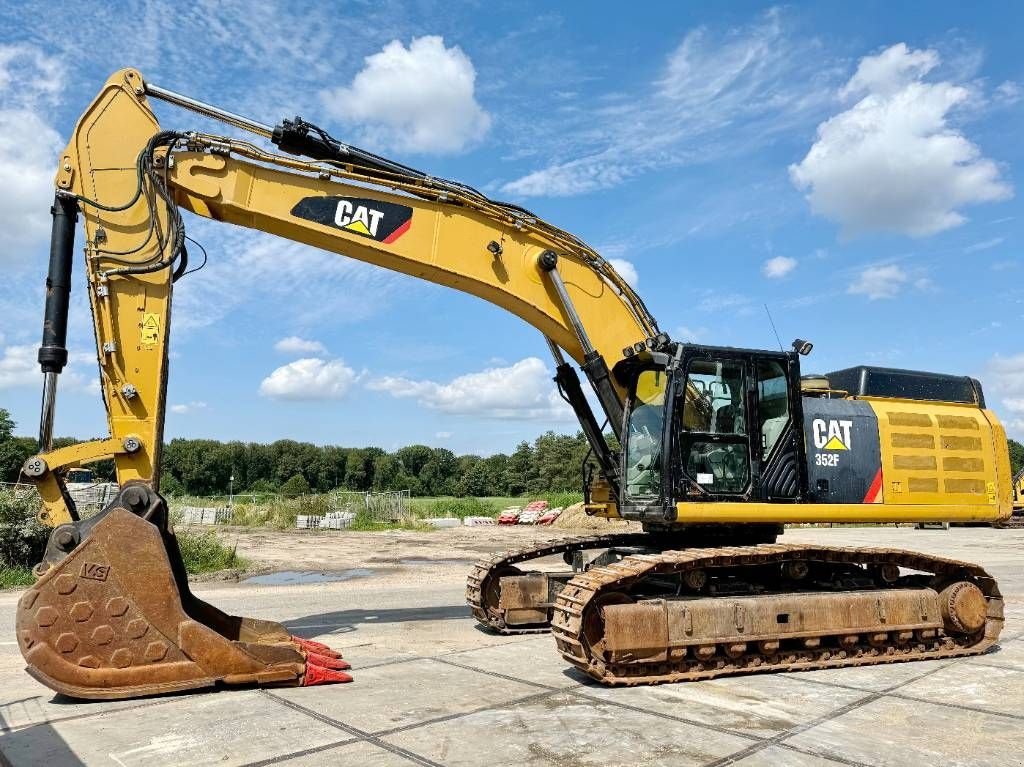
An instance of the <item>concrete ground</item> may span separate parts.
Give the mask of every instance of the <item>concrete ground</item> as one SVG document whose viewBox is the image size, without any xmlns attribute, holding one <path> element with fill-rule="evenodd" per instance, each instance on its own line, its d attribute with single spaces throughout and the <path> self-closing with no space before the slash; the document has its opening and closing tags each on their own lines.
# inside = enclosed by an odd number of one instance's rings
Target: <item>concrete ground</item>
<svg viewBox="0 0 1024 767">
<path fill-rule="evenodd" d="M 453 549 L 460 559 L 424 564 L 416 559 L 341 582 L 275 586 L 215 583 L 198 586 L 198 594 L 230 612 L 284 621 L 295 633 L 339 647 L 355 667 L 353 684 L 306 689 L 234 690 L 116 702 L 76 702 L 54 695 L 26 675 L 14 638 L 15 591 L 0 593 L 0 765 L 147 765 L 344 765 L 382 767 L 405 765 L 556 765 L 563 767 L 631 765 L 794 765 L 798 767 L 841 765 L 1016 765 L 1024 762 L 1024 574 L 1019 565 L 1024 548 L 1024 530 L 956 529 L 948 531 L 866 528 L 790 530 L 783 540 L 855 545 L 901 546 L 980 562 L 998 578 L 1007 601 L 1007 620 L 1000 647 L 979 658 L 724 679 L 705 682 L 624 689 L 604 689 L 565 667 L 548 636 L 496 637 L 477 630 L 463 603 L 466 544 Z M 367 566 L 363 558 L 345 562 L 344 535 L 318 539 L 319 545 L 339 548 L 335 560 L 355 569 Z"/>
</svg>

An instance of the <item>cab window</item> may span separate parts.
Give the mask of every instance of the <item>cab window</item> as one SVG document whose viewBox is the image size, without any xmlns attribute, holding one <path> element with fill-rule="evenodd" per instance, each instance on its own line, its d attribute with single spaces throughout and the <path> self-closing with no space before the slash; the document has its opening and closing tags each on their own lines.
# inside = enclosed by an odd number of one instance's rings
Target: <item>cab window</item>
<svg viewBox="0 0 1024 767">
<path fill-rule="evenodd" d="M 760 431 L 762 459 L 766 461 L 781 436 L 789 420 L 789 402 L 788 381 L 785 368 L 778 361 L 762 360 L 757 365 Z"/>
<path fill-rule="evenodd" d="M 627 425 L 626 444 L 626 490 L 628 496 L 656 496 L 660 493 L 662 464 L 661 457 L 663 416 L 666 384 L 666 373 L 661 370 L 645 370 L 638 375 Z"/>
<path fill-rule="evenodd" d="M 744 363 L 740 361 L 695 359 L 689 363 L 684 389 L 680 392 L 684 401 L 679 436 L 684 455 L 686 475 L 708 492 L 719 494 L 735 494 L 744 492 L 749 482 L 750 472 L 746 402 L 746 375 Z"/>
<path fill-rule="evenodd" d="M 743 364 L 738 362 L 707 360 L 696 360 L 691 363 L 687 377 L 683 420 L 685 429 L 712 434 L 728 434 L 743 435 L 747 433 L 744 399 L 744 375 Z"/>
</svg>

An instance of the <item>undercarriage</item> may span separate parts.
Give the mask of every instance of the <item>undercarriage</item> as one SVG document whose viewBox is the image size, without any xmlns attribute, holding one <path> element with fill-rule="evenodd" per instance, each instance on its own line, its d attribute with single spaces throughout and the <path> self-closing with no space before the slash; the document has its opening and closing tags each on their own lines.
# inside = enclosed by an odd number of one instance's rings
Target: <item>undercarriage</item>
<svg viewBox="0 0 1024 767">
<path fill-rule="evenodd" d="M 995 643 L 1003 626 L 1003 602 L 995 582 L 980 566 L 901 550 L 773 544 L 676 548 L 663 547 L 680 539 L 641 533 L 568 539 L 495 556 L 476 565 L 467 583 L 467 600 L 477 621 L 491 630 L 506 634 L 552 631 L 561 655 L 570 663 L 602 683 L 630 685 L 693 680 L 729 674 L 851 666 L 979 654 Z M 528 562 L 557 553 L 574 566 L 574 572 L 527 571 Z"/>
</svg>

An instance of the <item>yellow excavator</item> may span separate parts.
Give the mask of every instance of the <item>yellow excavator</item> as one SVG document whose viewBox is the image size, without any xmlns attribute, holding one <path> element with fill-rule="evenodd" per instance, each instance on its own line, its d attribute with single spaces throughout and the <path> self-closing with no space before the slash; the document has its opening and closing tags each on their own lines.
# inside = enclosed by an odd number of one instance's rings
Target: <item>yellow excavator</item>
<svg viewBox="0 0 1024 767">
<path fill-rule="evenodd" d="M 43 340 L 38 356 L 44 376 L 39 453 L 24 465 L 43 498 L 39 519 L 53 528 L 34 585 L 20 597 L 16 636 L 31 675 L 56 691 L 81 698 L 122 698 L 221 685 L 304 685 L 349 680 L 344 661 L 328 647 L 290 636 L 280 624 L 228 615 L 192 595 L 159 486 L 173 284 L 191 271 L 181 211 L 255 229 L 471 293 L 514 314 L 541 331 L 555 359 L 557 389 L 574 411 L 593 454 L 583 483 L 588 514 L 640 522 L 642 532 L 575 538 L 506 553 L 477 564 L 467 582 L 467 602 L 481 625 L 504 634 L 551 630 L 563 658 L 603 683 L 630 684 L 696 679 L 732 673 L 869 664 L 979 654 L 996 641 L 1004 621 L 996 582 L 978 565 L 901 550 L 775 544 L 785 523 L 812 522 L 996 521 L 1011 515 L 1013 488 L 1005 433 L 975 379 L 867 366 L 803 377 L 800 362 L 812 344 L 798 340 L 788 352 L 677 343 L 662 332 L 641 299 L 608 262 L 582 241 L 516 205 L 495 201 L 468 186 L 435 177 L 338 141 L 302 118 L 267 126 L 146 82 L 136 69 L 113 74 L 78 122 L 57 170 Z M 75 235 L 79 216 L 84 220 L 84 262 L 110 437 L 52 450 L 57 378 L 67 361 L 66 329 Z M 68 470 L 112 457 L 120 493 L 101 513 L 82 519 L 64 488 Z M 155 98 L 228 125 L 233 136 L 162 129 L 149 105 Z M 566 569 L 530 569 L 532 560 L 561 554 Z M 595 411 L 572 362 L 580 364 L 601 417 Z"/>
</svg>

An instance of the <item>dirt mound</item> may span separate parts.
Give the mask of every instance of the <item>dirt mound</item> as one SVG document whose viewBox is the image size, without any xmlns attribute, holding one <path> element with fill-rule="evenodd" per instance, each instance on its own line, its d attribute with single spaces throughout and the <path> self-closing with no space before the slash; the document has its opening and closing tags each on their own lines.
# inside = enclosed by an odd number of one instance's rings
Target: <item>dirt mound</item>
<svg viewBox="0 0 1024 767">
<path fill-rule="evenodd" d="M 557 528 L 579 530 L 605 530 L 619 528 L 625 528 L 633 526 L 640 527 L 625 520 L 608 520 L 603 518 L 589 516 L 585 513 L 583 504 L 579 503 L 566 508 L 550 527 Z"/>
</svg>

